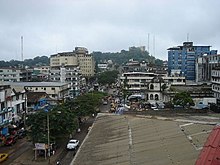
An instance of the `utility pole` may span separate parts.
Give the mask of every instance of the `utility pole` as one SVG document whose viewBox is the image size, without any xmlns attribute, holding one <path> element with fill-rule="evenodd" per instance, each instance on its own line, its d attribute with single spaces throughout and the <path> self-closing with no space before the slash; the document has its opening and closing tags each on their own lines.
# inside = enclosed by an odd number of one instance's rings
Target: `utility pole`
<svg viewBox="0 0 220 165">
<path fill-rule="evenodd" d="M 150 55 L 150 51 L 149 48 L 150 50 L 149 46 L 150 42 L 149 44 L 150 40 L 150 34 L 148 32 L 148 47 L 147 47 L 149 55 Z"/>
<path fill-rule="evenodd" d="M 23 36 L 21 36 L 21 59 L 23 63 Z"/>
<path fill-rule="evenodd" d="M 48 132 L 47 130 L 48 138 L 48 164 L 50 164 L 50 133 L 49 120 L 49 111 L 48 109 L 47 116 L 47 126 Z"/>
<path fill-rule="evenodd" d="M 189 33 L 187 33 L 187 42 L 189 42 Z"/>
</svg>

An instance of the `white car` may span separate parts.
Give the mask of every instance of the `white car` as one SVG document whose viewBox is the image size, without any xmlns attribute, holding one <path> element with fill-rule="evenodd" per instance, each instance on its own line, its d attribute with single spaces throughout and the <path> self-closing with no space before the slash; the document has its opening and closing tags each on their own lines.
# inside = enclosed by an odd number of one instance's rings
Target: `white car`
<svg viewBox="0 0 220 165">
<path fill-rule="evenodd" d="M 79 140 L 72 139 L 70 140 L 69 141 L 67 145 L 67 149 L 70 150 L 75 150 L 79 145 Z"/>
</svg>

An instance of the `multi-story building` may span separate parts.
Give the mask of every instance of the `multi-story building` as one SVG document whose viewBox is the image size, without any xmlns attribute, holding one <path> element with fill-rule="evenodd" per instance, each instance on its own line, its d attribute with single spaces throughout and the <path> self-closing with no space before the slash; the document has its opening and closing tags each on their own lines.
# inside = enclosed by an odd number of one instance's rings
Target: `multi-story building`
<svg viewBox="0 0 220 165">
<path fill-rule="evenodd" d="M 129 91 L 135 93 L 145 93 L 147 99 L 150 100 L 163 100 L 163 98 L 162 91 L 166 89 L 165 88 L 170 86 L 171 85 L 185 85 L 185 77 L 169 77 L 165 74 L 163 75 L 159 75 L 154 73 L 146 72 L 126 72 L 128 73 L 123 73 L 121 77 L 120 77 L 122 88 L 126 88 Z"/>
<path fill-rule="evenodd" d="M 215 99 L 216 97 L 217 105 L 218 112 L 220 109 L 220 67 L 216 67 L 214 68 L 213 68 L 211 73 L 212 77 L 212 82 L 211 80 L 212 84 L 212 89 Z"/>
<path fill-rule="evenodd" d="M 82 47 L 77 47 L 76 46 L 75 51 L 71 52 L 60 53 L 53 55 L 51 55 L 50 61 L 51 73 L 55 67 L 56 68 L 58 69 L 63 66 L 63 67 L 67 67 L 72 66 L 79 67 L 80 69 L 79 71 L 82 76 L 88 78 L 94 76 L 95 72 L 95 64 L 93 56 L 92 56 L 89 54 L 87 49 Z"/>
<path fill-rule="evenodd" d="M 212 78 L 212 72 L 213 68 L 218 67 L 216 66 L 220 66 L 220 54 L 215 54 L 211 55 L 204 55 L 200 57 L 197 58 L 196 65 L 196 82 L 211 82 Z"/>
<path fill-rule="evenodd" d="M 182 76 L 186 76 L 186 80 L 191 80 L 195 81 L 196 79 L 196 65 L 195 67 L 197 57 L 198 57 L 205 54 L 210 55 L 217 54 L 217 50 L 210 50 L 210 47 L 212 46 L 195 46 L 194 47 L 193 42 L 184 42 L 182 46 L 173 47 L 168 49 L 168 72 L 170 76 L 172 72 L 173 73 L 178 73 Z"/>
<path fill-rule="evenodd" d="M 76 47 L 75 49 L 75 53 L 77 54 L 80 70 L 81 75 L 84 77 L 85 77 L 89 78 L 94 76 L 95 72 L 95 63 L 94 59 L 92 55 L 88 54 L 88 50 L 86 48 L 80 47 Z"/>
<path fill-rule="evenodd" d="M 42 81 L 48 81 L 50 72 L 50 66 L 37 66 L 39 67 L 34 67 L 32 77 L 35 78 L 40 79 Z"/>
<path fill-rule="evenodd" d="M 0 139 L 3 138 L 9 134 L 9 126 L 13 124 L 17 124 L 17 126 L 20 126 L 21 122 L 22 123 L 25 116 L 24 115 L 26 111 L 26 94 L 25 90 L 19 91 L 17 91 L 14 89 L 9 85 L 0 85 Z M 1 145 L 1 140 L 0 143 Z"/>
<path fill-rule="evenodd" d="M 0 68 L 0 81 L 7 81 L 14 82 L 18 82 L 22 81 L 22 82 L 26 81 L 30 81 L 31 80 L 31 76 L 32 72 L 30 70 L 26 69 L 10 68 Z"/>
<path fill-rule="evenodd" d="M 76 47 L 74 52 L 70 52 L 60 53 L 53 55 L 51 55 L 50 62 L 50 80 L 53 81 L 67 82 L 70 83 L 71 90 L 69 91 L 69 95 L 72 96 L 78 95 L 80 88 L 83 84 L 81 82 L 83 77 L 88 78 L 94 76 L 95 72 L 95 67 L 94 58 L 90 55 L 88 54 L 88 50 L 85 48 L 80 47 Z"/>
</svg>

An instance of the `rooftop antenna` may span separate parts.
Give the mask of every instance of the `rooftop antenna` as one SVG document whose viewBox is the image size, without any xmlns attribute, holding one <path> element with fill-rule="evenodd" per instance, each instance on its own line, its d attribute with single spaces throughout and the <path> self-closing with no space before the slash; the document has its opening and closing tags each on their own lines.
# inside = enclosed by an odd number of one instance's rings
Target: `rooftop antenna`
<svg viewBox="0 0 220 165">
<path fill-rule="evenodd" d="M 155 58 L 155 34 L 153 37 L 153 55 Z"/>
<path fill-rule="evenodd" d="M 187 33 L 187 42 L 189 42 L 189 33 Z"/>
<path fill-rule="evenodd" d="M 148 52 L 150 55 L 150 51 L 149 48 L 150 50 L 149 45 L 150 34 L 148 32 L 148 45 L 147 50 L 148 48 Z"/>
<path fill-rule="evenodd" d="M 23 36 L 21 36 L 21 59 L 23 63 Z"/>
</svg>

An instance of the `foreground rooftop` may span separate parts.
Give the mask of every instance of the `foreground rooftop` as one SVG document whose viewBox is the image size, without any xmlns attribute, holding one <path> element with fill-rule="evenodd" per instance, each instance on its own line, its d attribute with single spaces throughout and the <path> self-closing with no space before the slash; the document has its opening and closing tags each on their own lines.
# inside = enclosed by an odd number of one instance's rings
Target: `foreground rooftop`
<svg viewBox="0 0 220 165">
<path fill-rule="evenodd" d="M 75 165 L 110 165 L 114 164 L 123 165 L 163 165 L 170 164 L 193 165 L 196 161 L 204 143 L 206 140 L 214 125 L 208 124 L 203 124 L 180 120 L 172 120 L 164 118 L 158 119 L 143 117 L 138 117 L 121 115 L 105 114 L 99 114 L 93 126 L 77 153 L 72 163 Z"/>
</svg>

